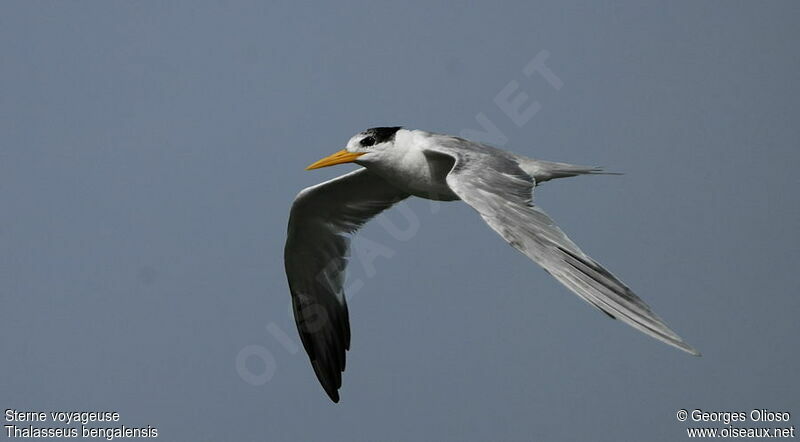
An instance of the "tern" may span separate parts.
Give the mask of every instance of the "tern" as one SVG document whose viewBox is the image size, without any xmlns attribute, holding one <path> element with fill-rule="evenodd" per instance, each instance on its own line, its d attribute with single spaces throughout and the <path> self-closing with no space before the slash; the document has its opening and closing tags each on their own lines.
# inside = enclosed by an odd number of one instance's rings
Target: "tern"
<svg viewBox="0 0 800 442">
<path fill-rule="evenodd" d="M 533 190 L 538 184 L 557 178 L 604 173 L 602 169 L 529 158 L 459 137 L 399 127 L 375 127 L 351 137 L 345 148 L 308 166 L 307 170 L 353 162 L 362 168 L 303 190 L 296 196 L 290 212 L 284 258 L 294 314 L 301 339 L 319 381 L 331 400 L 338 403 L 346 352 L 351 344 L 348 311 L 343 285 L 350 236 L 369 220 L 394 204 L 411 196 L 441 201 L 461 200 L 475 209 L 487 224 L 512 246 L 541 266 L 557 280 L 592 306 L 658 340 L 694 355 L 700 353 L 685 342 L 635 294 L 622 282 L 573 243 L 548 215 L 533 203 Z"/>
</svg>

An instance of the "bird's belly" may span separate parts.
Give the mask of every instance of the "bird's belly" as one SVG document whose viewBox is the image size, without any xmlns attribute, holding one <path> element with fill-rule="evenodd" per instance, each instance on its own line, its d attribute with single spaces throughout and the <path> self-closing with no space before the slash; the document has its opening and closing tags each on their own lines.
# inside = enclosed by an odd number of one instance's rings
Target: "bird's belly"
<svg viewBox="0 0 800 442">
<path fill-rule="evenodd" d="M 410 194 L 419 197 L 433 200 L 444 201 L 451 201 L 461 199 L 450 189 L 445 180 L 446 174 L 431 168 L 416 168 L 399 171 L 395 170 L 387 170 L 381 171 L 382 176 L 393 185 Z"/>
<path fill-rule="evenodd" d="M 421 182 L 413 183 L 403 190 L 415 196 L 428 199 L 440 201 L 451 201 L 460 199 L 449 187 L 446 183 L 439 183 L 431 181 L 427 182 Z"/>
</svg>

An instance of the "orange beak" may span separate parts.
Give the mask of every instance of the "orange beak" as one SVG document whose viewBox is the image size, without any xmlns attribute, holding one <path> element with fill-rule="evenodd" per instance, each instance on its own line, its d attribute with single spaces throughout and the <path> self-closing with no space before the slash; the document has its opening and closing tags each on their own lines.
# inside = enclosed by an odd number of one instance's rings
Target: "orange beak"
<svg viewBox="0 0 800 442">
<path fill-rule="evenodd" d="M 311 170 L 331 166 L 339 164 L 352 162 L 365 153 L 353 153 L 346 150 L 341 150 L 333 154 L 317 161 L 307 167 L 306 170 Z"/>
</svg>

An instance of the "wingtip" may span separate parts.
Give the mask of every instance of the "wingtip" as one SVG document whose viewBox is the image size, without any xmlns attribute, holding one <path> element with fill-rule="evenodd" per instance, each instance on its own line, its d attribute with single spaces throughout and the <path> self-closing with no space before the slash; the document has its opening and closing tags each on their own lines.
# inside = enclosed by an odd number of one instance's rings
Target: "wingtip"
<svg viewBox="0 0 800 442">
<path fill-rule="evenodd" d="M 333 403 L 339 403 L 340 399 L 339 395 L 338 390 L 326 390 L 326 392 L 330 399 Z"/>
<path fill-rule="evenodd" d="M 700 351 L 682 341 L 681 341 L 675 344 L 675 346 L 681 350 L 693 356 L 697 357 L 701 357 L 702 355 Z"/>
</svg>

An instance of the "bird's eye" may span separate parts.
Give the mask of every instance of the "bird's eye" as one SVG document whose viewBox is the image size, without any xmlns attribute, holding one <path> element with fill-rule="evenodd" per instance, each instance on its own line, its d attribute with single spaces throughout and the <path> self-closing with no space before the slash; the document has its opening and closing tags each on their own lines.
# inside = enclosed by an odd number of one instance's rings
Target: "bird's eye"
<svg viewBox="0 0 800 442">
<path fill-rule="evenodd" d="M 371 136 L 370 136 L 363 138 L 360 143 L 363 146 L 371 146 L 375 144 L 375 138 Z"/>
</svg>

